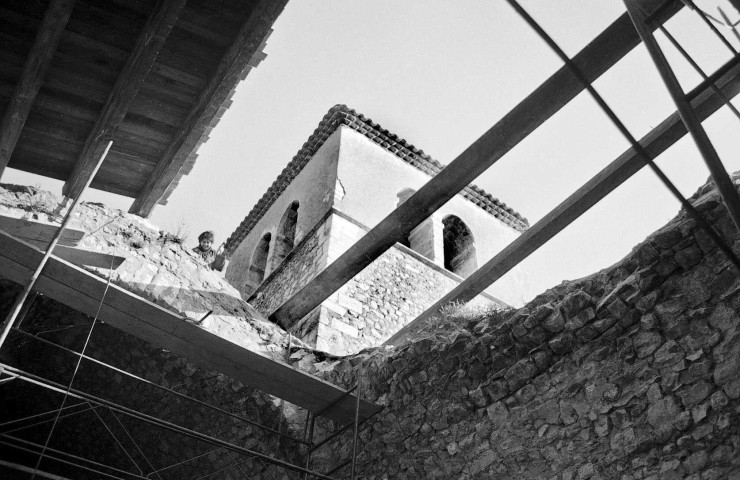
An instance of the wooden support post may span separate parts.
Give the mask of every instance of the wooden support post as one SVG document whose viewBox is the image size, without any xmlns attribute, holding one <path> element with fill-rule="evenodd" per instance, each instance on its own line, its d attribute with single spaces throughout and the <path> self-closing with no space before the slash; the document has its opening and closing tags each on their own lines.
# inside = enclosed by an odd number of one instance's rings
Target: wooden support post
<svg viewBox="0 0 740 480">
<path fill-rule="evenodd" d="M 693 139 L 708 168 L 722 198 L 739 233 L 740 231 L 740 197 L 713 145 L 681 87 L 680 84 L 646 22 L 645 15 L 640 4 L 637 0 L 624 0 L 628 12 L 638 33 L 649 53 L 665 84 L 668 91 L 677 107 L 682 120 Z"/>
<path fill-rule="evenodd" d="M 105 148 L 108 141 L 112 141 L 114 136 L 156 60 L 160 51 L 176 22 L 187 0 L 160 0 L 142 30 L 94 126 L 86 140 L 81 154 L 70 176 L 63 187 L 63 193 L 66 197 L 73 198 L 77 196 L 92 173 L 96 162 Z"/>
<path fill-rule="evenodd" d="M 0 348 L 1 348 L 15 322 L 24 302 L 33 288 L 37 280 L 63 233 L 65 228 L 70 221 L 72 212 L 79 201 L 84 190 L 88 187 L 92 177 L 91 176 L 71 205 L 58 231 L 47 248 L 45 253 L 26 286 L 23 291 L 17 298 L 11 310 L 6 318 L 2 334 L 0 334 Z M 109 142 L 93 171 L 93 176 L 103 162 L 113 142 Z"/>
<path fill-rule="evenodd" d="M 215 73 L 209 80 L 189 114 L 183 126 L 170 143 L 159 162 L 130 208 L 129 212 L 145 217 L 149 216 L 175 180 L 188 157 L 194 151 L 224 103 L 229 97 L 246 69 L 271 31 L 271 19 L 275 19 L 288 0 L 261 0 L 255 3 L 248 19 L 240 30 L 235 40 L 223 57 Z"/>
<path fill-rule="evenodd" d="M 452 162 L 380 222 L 336 260 L 270 315 L 270 319 L 286 328 L 301 319 L 400 239 L 405 236 L 542 124 L 583 91 L 584 87 L 567 66 L 563 66 L 463 152 Z M 639 38 L 628 16 L 624 14 L 599 35 L 572 59 L 591 83 L 597 79 L 639 43 Z M 656 25 L 664 22 L 681 8 L 681 3 L 672 3 L 656 15 Z M 644 2 L 654 7 L 661 1 Z"/>
<path fill-rule="evenodd" d="M 466 302 L 474 298 L 484 290 L 578 218 L 589 209 L 646 165 L 637 152 L 630 148 L 592 178 L 564 201 L 531 227 L 464 281 L 385 342 L 386 345 L 399 345 L 427 319 L 438 314 L 440 308 L 451 302 Z M 740 93 L 740 58 L 736 59 L 721 69 L 722 74 L 719 78 L 711 77 L 688 95 L 693 99 L 692 105 L 701 119 L 706 119 L 724 104 L 724 99 L 717 95 L 711 85 L 712 81 L 729 99 Z M 683 137 L 687 132 L 679 114 L 675 112 L 639 141 L 651 157 L 655 158 Z"/>
<path fill-rule="evenodd" d="M 17 83 L 0 125 L 0 179 L 9 162 L 29 113 L 48 70 L 60 39 L 75 4 L 75 0 L 52 0 L 45 14 L 25 63 L 20 77 Z"/>
</svg>

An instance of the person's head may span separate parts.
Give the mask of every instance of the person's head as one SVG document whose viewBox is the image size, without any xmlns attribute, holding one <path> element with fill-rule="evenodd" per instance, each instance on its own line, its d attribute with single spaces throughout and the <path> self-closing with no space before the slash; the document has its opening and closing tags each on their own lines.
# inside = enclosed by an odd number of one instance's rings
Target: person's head
<svg viewBox="0 0 740 480">
<path fill-rule="evenodd" d="M 199 235 L 198 239 L 201 249 L 206 250 L 210 250 L 214 242 L 215 238 L 213 231 L 205 231 Z"/>
</svg>

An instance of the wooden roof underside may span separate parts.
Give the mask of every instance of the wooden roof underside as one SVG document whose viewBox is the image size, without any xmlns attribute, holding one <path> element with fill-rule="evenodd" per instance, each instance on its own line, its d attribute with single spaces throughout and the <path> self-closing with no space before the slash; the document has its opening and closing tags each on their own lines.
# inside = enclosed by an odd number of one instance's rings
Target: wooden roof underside
<svg viewBox="0 0 740 480">
<path fill-rule="evenodd" d="M 6 166 L 65 181 L 64 194 L 71 197 L 79 192 L 108 140 L 114 141 L 112 149 L 92 183 L 91 187 L 134 198 L 131 211 L 147 217 L 157 203 L 164 204 L 180 178 L 192 169 L 196 151 L 230 103 L 234 88 L 264 57 L 262 50 L 272 25 L 287 1 L 253 0 L 0 0 L 0 114 L 3 118 L 0 130 L 0 175 Z"/>
</svg>

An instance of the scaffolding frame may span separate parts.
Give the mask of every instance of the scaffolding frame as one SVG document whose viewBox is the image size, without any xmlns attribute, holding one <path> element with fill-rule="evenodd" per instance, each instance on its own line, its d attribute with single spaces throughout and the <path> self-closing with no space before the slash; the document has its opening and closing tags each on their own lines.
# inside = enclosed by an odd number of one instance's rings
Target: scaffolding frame
<svg viewBox="0 0 740 480">
<path fill-rule="evenodd" d="M 77 415 L 89 411 L 103 409 L 210 444 L 226 451 L 248 456 L 242 463 L 253 459 L 301 474 L 303 479 L 316 478 L 326 480 L 337 480 L 331 475 L 350 463 L 355 466 L 359 429 L 371 416 L 359 422 L 360 389 L 358 372 L 358 383 L 347 391 L 327 408 L 332 408 L 339 400 L 356 392 L 356 409 L 354 422 L 344 425 L 337 431 L 317 443 L 313 443 L 314 422 L 325 412 L 307 413 L 305 421 L 310 430 L 305 439 L 298 438 L 237 414 L 222 409 L 136 375 L 97 359 L 21 330 L 14 328 L 12 332 L 37 341 L 83 360 L 93 363 L 113 372 L 122 374 L 139 382 L 207 408 L 217 413 L 258 428 L 267 434 L 277 436 L 282 440 L 294 442 L 299 449 L 306 448 L 304 467 L 185 427 L 72 387 L 34 374 L 22 369 L 0 362 L 0 372 L 9 376 L 0 381 L 13 380 L 23 381 L 77 399 L 80 403 L 0 423 L 0 444 L 39 455 L 40 459 L 47 458 L 64 463 L 111 478 L 134 478 L 149 479 L 153 475 L 175 466 L 174 464 L 157 470 L 149 464 L 151 470 L 145 475 L 143 471 L 138 475 L 62 451 L 14 437 L 8 433 L 53 421 L 52 419 L 36 420 L 41 417 L 55 415 L 59 418 Z M 333 440 L 350 427 L 354 428 L 353 454 L 351 458 L 342 462 L 326 474 L 310 469 L 310 459 L 313 452 Z M 42 476 L 54 474 L 39 469 L 38 465 L 30 471 Z M 9 463 L 6 467 L 24 471 L 26 466 L 15 467 Z M 17 426 L 35 419 L 35 423 Z M 241 462 L 234 462 L 229 468 L 236 467 Z M 187 459 L 175 465 L 188 462 L 194 459 Z M 75 410 L 61 415 L 64 410 Z M 116 476 L 106 469 L 123 476 Z M 85 408 L 76 411 L 81 405 Z M 47 450 L 54 454 L 48 456 Z M 9 430 L 5 429 L 9 426 L 14 426 Z M 218 474 L 221 470 L 211 473 Z"/>
<path fill-rule="evenodd" d="M 0 379 L 0 384 L 15 381 L 24 381 L 55 392 L 62 393 L 81 402 L 68 407 L 64 405 L 59 409 L 41 414 L 46 415 L 54 414 L 58 420 L 64 411 L 85 403 L 94 413 L 99 407 L 113 412 L 205 442 L 225 451 L 248 456 L 248 460 L 254 458 L 300 474 L 305 478 L 333 479 L 332 474 L 352 463 L 351 478 L 354 480 L 360 427 L 359 408 L 361 399 L 362 371 L 358 369 L 357 384 L 343 395 L 349 395 L 356 390 L 356 406 L 354 423 L 344 425 L 323 439 L 314 443 L 313 437 L 316 418 L 321 412 L 313 414 L 307 412 L 303 439 L 299 439 L 251 421 L 239 417 L 238 420 L 246 421 L 251 424 L 267 428 L 270 432 L 279 434 L 281 439 L 287 437 L 306 448 L 305 466 L 295 465 L 214 437 L 181 426 L 90 394 L 72 387 L 72 383 L 65 385 L 38 376 L 19 368 L 10 365 L 0 364 L 3 373 L 9 376 Z M 656 27 L 665 31 L 661 24 L 682 7 L 673 0 L 666 0 L 650 13 L 643 13 L 637 0 L 624 0 L 628 11 L 641 39 L 647 47 L 677 105 L 682 122 L 695 138 L 697 146 L 708 164 L 715 164 L 709 167 L 719 187 L 720 183 L 724 201 L 731 213 L 735 225 L 740 229 L 740 205 L 731 193 L 738 194 L 732 186 L 733 192 L 727 192 L 727 182 L 729 178 L 726 171 L 720 170 L 715 163 L 719 160 L 716 153 L 712 154 L 711 142 L 702 131 L 700 117 L 709 115 L 713 110 L 705 108 L 703 113 L 697 114 L 698 107 L 690 102 L 701 97 L 707 102 L 706 91 L 710 90 L 725 101 L 737 116 L 737 110 L 732 107 L 729 99 L 738 92 L 726 93 L 719 80 L 734 72 L 729 80 L 735 80 L 738 74 L 736 70 L 740 56 L 730 43 L 729 46 L 734 53 L 733 59 L 717 71 L 707 75 L 703 73 L 696 63 L 691 60 L 705 80 L 701 86 L 687 95 L 680 88 L 670 67 L 660 59 L 662 55 L 654 40 L 651 30 Z M 561 56 L 565 62 L 567 68 L 581 85 L 581 89 L 572 86 L 573 78 L 560 72 L 543 84 L 547 86 L 546 90 L 567 83 L 571 91 L 561 98 L 537 119 L 523 126 L 517 123 L 517 114 L 506 117 L 510 123 L 504 129 L 506 140 L 504 150 L 497 148 L 494 156 L 484 159 L 474 157 L 492 137 L 487 137 L 471 146 L 466 152 L 465 162 L 477 165 L 472 172 L 464 172 L 462 177 L 456 179 L 454 183 L 467 182 L 468 176 L 485 170 L 507 151 L 537 128 L 547 118 L 555 113 L 566 104 L 582 89 L 586 89 L 594 95 L 595 91 L 591 85 L 593 79 L 608 69 L 626 53 L 620 49 L 620 53 L 614 53 L 615 57 L 604 61 L 595 69 L 585 73 L 581 70 L 583 61 L 588 55 L 573 59 Z M 404 221 L 410 212 L 434 210 L 437 200 L 429 200 L 432 195 L 440 192 L 434 190 L 445 186 L 444 195 L 455 195 L 457 191 L 452 192 L 448 186 L 449 182 L 446 176 L 455 173 L 448 168 L 438 175 L 439 180 L 432 182 L 432 187 L 423 187 L 389 216 L 390 220 L 383 220 L 385 227 L 392 226 L 395 232 L 385 232 L 379 237 L 367 234 L 368 240 L 364 243 L 358 242 L 358 246 L 351 248 L 350 255 L 368 256 L 368 251 L 381 253 L 395 242 L 397 238 L 413 228 L 412 222 Z M 348 430 L 351 425 L 354 429 L 354 435 L 351 459 L 343 461 L 327 473 L 321 473 L 310 470 L 311 454 L 332 441 Z M 40 459 L 44 458 L 44 452 L 47 451 L 54 454 L 53 460 L 62 462 L 88 469 L 93 469 L 89 466 L 82 466 L 82 463 L 90 464 L 95 462 L 49 448 L 45 445 L 36 444 L 2 433 L 0 443 L 32 453 L 39 454 L 40 448 Z M 326 289 L 317 290 L 315 284 L 303 292 L 304 297 L 299 297 L 300 293 L 280 308 L 276 319 L 284 321 L 289 314 L 293 315 L 310 307 L 322 295 L 326 294 Z M 469 295 L 487 281 L 486 287 L 501 275 L 499 270 L 482 279 L 478 277 L 476 285 L 465 280 L 455 291 L 458 296 Z M 554 49 L 562 53 L 536 22 L 528 16 L 515 0 L 507 0 Z M 630 142 L 638 157 L 648 165 L 654 166 L 652 159 L 654 155 L 639 141 L 628 135 Z M 149 478 L 165 469 L 154 470 L 145 476 L 140 468 L 141 475 L 125 472 L 116 472 L 134 478 Z M 740 263 L 732 251 L 720 242 L 719 246 L 737 267 Z M 86 356 L 84 352 L 74 352 L 78 357 L 78 361 L 94 361 L 110 368 L 114 367 Z M 58 478 L 51 473 L 39 470 L 38 466 L 32 470 L 34 476 L 38 475 L 48 478 Z M 28 471 L 28 467 L 21 465 L 13 465 L 9 462 L 2 462 L 1 465 L 23 471 Z M 218 408 L 161 386 L 157 386 L 217 410 Z M 717 33 L 715 28 L 703 12 L 694 8 L 704 21 Z M 520 258 L 506 265 L 507 269 L 510 269 L 535 249 L 531 249 Z M 538 90 L 523 103 L 534 101 L 542 95 L 542 91 Z M 112 473 L 101 470 L 96 473 L 113 478 L 119 478 Z M 672 41 L 685 57 L 689 57 L 677 42 Z M 595 95 L 598 102 L 609 116 L 608 108 L 604 108 L 605 104 Z M 29 420 L 38 415 L 12 421 L 18 423 Z M 615 116 L 609 115 L 617 126 L 621 124 Z M 328 267 L 324 276 L 337 272 Z M 98 464 L 93 466 L 97 469 L 113 467 Z M 154 383 L 127 373 L 139 380 L 154 385 Z M 687 200 L 681 196 L 680 201 L 691 208 Z M 235 460 L 229 468 L 237 467 L 241 464 Z M 520 103 L 512 112 L 520 112 L 522 108 Z M 13 327 L 12 322 L 7 322 L 6 327 L 9 331 Z M 705 222 L 699 214 L 696 218 L 699 223 Z M 662 175 L 656 169 L 656 173 L 668 185 Z M 218 413 L 234 415 L 222 410 Z M 348 273 L 341 271 L 343 279 Z M 719 33 L 725 44 L 729 43 Z M 16 328 L 12 331 L 25 333 Z M 34 285 L 31 281 L 29 293 Z M 68 412 L 64 415 L 72 415 L 77 414 Z M 685 0 L 692 7 L 693 2 Z M 53 341 L 42 340 L 55 345 Z M 712 228 L 707 230 L 712 236 Z M 494 126 L 491 131 L 498 132 Z M 454 161 L 450 166 L 457 165 Z M 718 238 L 715 232 L 713 238 Z M 403 220 L 400 225 L 396 222 Z M 625 132 L 626 128 L 619 128 Z M 448 302 L 451 298 L 445 297 Z M 193 461 L 188 459 L 183 462 Z M 563 229 L 561 224 L 558 228 Z"/>
</svg>

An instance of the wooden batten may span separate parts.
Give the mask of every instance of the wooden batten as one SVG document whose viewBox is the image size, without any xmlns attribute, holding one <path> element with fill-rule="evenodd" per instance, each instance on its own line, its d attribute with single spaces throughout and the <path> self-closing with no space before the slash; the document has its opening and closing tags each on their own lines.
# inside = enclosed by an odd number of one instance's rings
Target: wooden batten
<svg viewBox="0 0 740 480">
<path fill-rule="evenodd" d="M 92 130 L 87 138 L 80 156 L 70 176 L 64 184 L 63 192 L 66 197 L 73 198 L 77 196 L 88 179 L 107 144 L 113 137 L 121 125 L 135 98 L 144 83 L 145 79 L 155 62 L 164 43 L 175 24 L 187 0 L 161 0 L 143 28 L 132 51 L 109 96 Z"/>
<path fill-rule="evenodd" d="M 197 101 L 190 111 L 182 129 L 171 142 L 141 191 L 128 211 L 145 217 L 151 214 L 152 210 L 165 196 L 170 187 L 177 179 L 183 166 L 194 151 L 211 124 L 221 116 L 223 104 L 228 101 L 244 72 L 256 58 L 261 60 L 260 49 L 271 30 L 273 19 L 277 17 L 288 0 L 261 0 L 254 7 L 236 38 L 222 59 L 215 73 L 201 92 Z"/>
<path fill-rule="evenodd" d="M 9 162 L 29 113 L 48 70 L 60 39 L 68 21 L 75 4 L 75 0 L 52 0 L 44 15 L 44 17 L 26 61 L 22 72 L 10 101 L 5 111 L 0 129 L 0 178 Z"/>
</svg>

